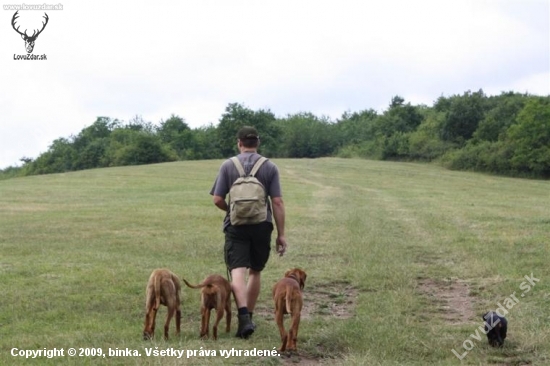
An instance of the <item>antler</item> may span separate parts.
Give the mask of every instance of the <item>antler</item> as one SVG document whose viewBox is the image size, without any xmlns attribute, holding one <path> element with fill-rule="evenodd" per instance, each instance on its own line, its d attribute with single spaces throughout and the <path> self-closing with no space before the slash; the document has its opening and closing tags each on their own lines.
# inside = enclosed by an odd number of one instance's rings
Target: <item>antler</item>
<svg viewBox="0 0 550 366">
<path fill-rule="evenodd" d="M 15 22 L 18 17 L 18 11 L 16 11 L 13 16 L 12 19 L 12 26 L 16 32 L 23 36 L 26 36 L 26 33 L 21 33 L 19 30 L 19 25 L 16 29 L 15 26 Z"/>
<path fill-rule="evenodd" d="M 45 27 L 46 29 L 46 24 L 48 24 L 48 20 L 50 19 L 48 16 L 48 14 L 44 13 L 44 18 L 46 18 L 46 23 L 42 22 L 42 25 L 43 23 L 42 29 L 39 30 L 37 34 L 36 32 L 36 36 L 34 35 L 34 31 L 32 35 L 34 37 L 39 37 L 38 36 L 44 29 Z"/>
<path fill-rule="evenodd" d="M 12 26 L 16 32 L 23 36 L 27 39 L 36 39 L 37 36 L 43 31 L 49 20 L 49 16 L 45 13 L 44 17 L 46 21 L 42 23 L 44 24 L 43 25 L 42 29 L 37 32 L 37 30 L 33 30 L 33 34 L 32 36 L 28 36 L 25 29 L 25 32 L 23 33 L 19 31 L 19 25 L 16 29 L 15 26 L 15 22 L 18 17 L 19 17 L 18 12 L 17 10 L 16 12 L 12 18 Z"/>
<path fill-rule="evenodd" d="M 37 33 L 36 32 L 36 30 L 33 30 L 33 35 L 29 38 L 36 38 L 44 29 L 48 22 L 49 18 L 46 12 L 44 17 L 46 20 L 45 24 L 43 21 L 43 26 L 41 30 Z M 35 36 L 35 32 L 36 34 Z"/>
</svg>

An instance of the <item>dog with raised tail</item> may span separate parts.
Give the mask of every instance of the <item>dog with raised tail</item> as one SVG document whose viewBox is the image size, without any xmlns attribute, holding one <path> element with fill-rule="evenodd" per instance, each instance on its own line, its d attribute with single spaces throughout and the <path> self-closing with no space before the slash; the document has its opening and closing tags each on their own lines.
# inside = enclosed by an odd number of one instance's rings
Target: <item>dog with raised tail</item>
<svg viewBox="0 0 550 366">
<path fill-rule="evenodd" d="M 156 315 L 160 305 L 165 305 L 168 309 L 166 320 L 164 327 L 164 338 L 168 340 L 169 326 L 171 320 L 175 315 L 176 329 L 176 335 L 180 334 L 181 311 L 180 306 L 180 296 L 181 286 L 178 277 L 168 269 L 155 269 L 150 276 L 148 282 L 146 289 L 146 312 L 144 329 L 143 334 L 143 339 L 148 340 L 154 337 Z"/>
<path fill-rule="evenodd" d="M 217 341 L 218 335 L 218 325 L 222 318 L 225 311 L 226 317 L 226 332 L 230 332 L 231 316 L 231 294 L 232 292 L 230 282 L 220 275 L 215 274 L 207 276 L 199 285 L 192 285 L 184 279 L 183 280 L 188 287 L 195 289 L 201 289 L 201 324 L 200 337 L 203 339 L 209 339 L 209 322 L 212 308 L 216 310 L 216 319 L 213 328 L 213 339 Z"/>
<path fill-rule="evenodd" d="M 286 270 L 283 278 L 276 283 L 273 288 L 273 298 L 275 305 L 275 318 L 280 334 L 282 345 L 279 352 L 289 351 L 296 351 L 298 346 L 296 346 L 301 314 L 303 303 L 303 296 L 302 292 L 304 287 L 307 276 L 305 272 L 298 268 Z M 284 314 L 291 314 L 291 322 L 288 334 L 284 327 Z"/>
</svg>

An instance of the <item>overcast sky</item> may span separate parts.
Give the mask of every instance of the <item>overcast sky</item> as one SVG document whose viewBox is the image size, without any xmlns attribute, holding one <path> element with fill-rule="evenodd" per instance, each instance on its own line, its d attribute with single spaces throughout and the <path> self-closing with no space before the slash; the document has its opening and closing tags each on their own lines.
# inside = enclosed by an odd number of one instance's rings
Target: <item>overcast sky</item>
<svg viewBox="0 0 550 366">
<path fill-rule="evenodd" d="M 0 25 L 0 168 L 19 165 L 22 157 L 36 158 L 48 149 L 54 139 L 75 135 L 102 115 L 129 122 L 136 115 L 156 124 L 174 114 L 183 117 L 191 128 L 217 123 L 229 103 L 241 103 L 254 110 L 269 109 L 279 117 L 299 112 L 308 112 L 337 119 L 345 112 L 369 109 L 384 110 L 396 94 L 404 97 L 406 102 L 431 106 L 437 98 L 482 89 L 489 95 L 510 91 L 550 96 L 550 4 L 548 0 L 330 0 L 261 0 L 121 1 L 55 2 L 26 0 L 19 3 L 2 0 Z M 47 55 L 47 60 L 13 60 L 18 55 L 26 55 L 25 43 L 10 24 L 15 11 L 5 7 L 12 5 L 62 4 L 62 10 L 47 10 L 48 24 L 36 40 L 33 55 Z M 41 28 L 45 10 L 20 10 L 16 24 L 21 31 Z"/>
</svg>

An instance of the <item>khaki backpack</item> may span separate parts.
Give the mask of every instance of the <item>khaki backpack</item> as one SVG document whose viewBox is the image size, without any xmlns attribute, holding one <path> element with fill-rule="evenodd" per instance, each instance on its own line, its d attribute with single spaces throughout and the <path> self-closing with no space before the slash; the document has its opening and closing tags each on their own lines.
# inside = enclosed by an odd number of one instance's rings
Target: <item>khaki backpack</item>
<svg viewBox="0 0 550 366">
<path fill-rule="evenodd" d="M 261 165 L 269 159 L 262 157 L 256 162 L 248 176 L 245 175 L 244 169 L 237 157 L 233 157 L 232 160 L 239 173 L 239 177 L 232 185 L 229 192 L 229 199 L 230 221 L 233 226 L 252 224 L 257 224 L 266 221 L 267 217 L 267 198 L 264 186 L 255 176 Z"/>
</svg>

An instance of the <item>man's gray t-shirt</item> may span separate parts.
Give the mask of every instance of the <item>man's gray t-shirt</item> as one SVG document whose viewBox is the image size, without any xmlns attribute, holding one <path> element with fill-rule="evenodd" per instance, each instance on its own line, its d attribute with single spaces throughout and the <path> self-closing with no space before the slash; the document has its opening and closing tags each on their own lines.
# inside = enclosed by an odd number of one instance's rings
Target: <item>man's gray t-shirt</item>
<svg viewBox="0 0 550 366">
<path fill-rule="evenodd" d="M 221 166 L 218 175 L 210 192 L 211 195 L 219 196 L 225 199 L 233 183 L 239 178 L 239 174 L 233 162 L 229 158 Z M 267 196 L 271 198 L 276 197 L 282 197 L 278 168 L 275 164 L 268 160 L 262 164 L 255 177 L 263 184 L 266 191 Z M 246 175 L 248 175 L 256 162 L 261 156 L 260 154 L 249 152 L 238 154 L 237 156 L 243 167 Z M 268 213 L 266 221 L 272 223 L 272 213 L 271 204 L 268 204 Z M 224 229 L 230 225 L 229 212 L 225 216 L 223 227 Z"/>
</svg>

